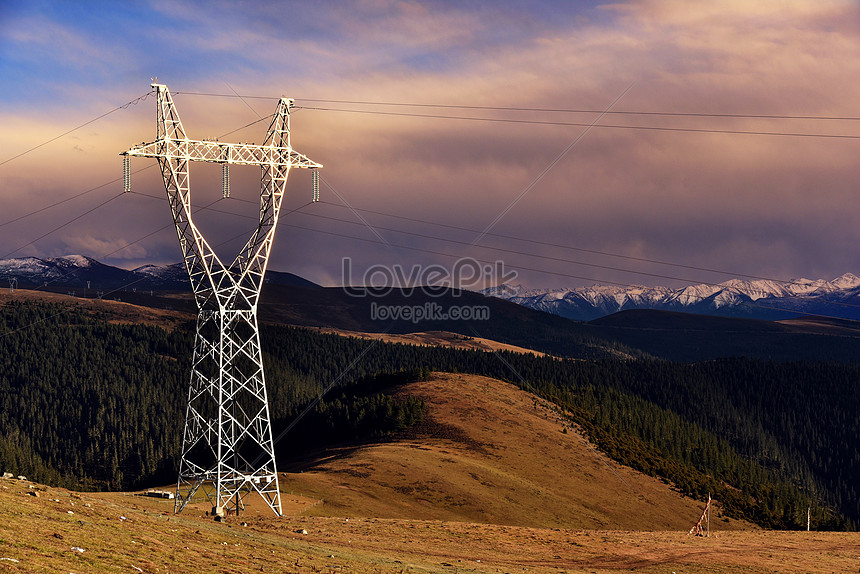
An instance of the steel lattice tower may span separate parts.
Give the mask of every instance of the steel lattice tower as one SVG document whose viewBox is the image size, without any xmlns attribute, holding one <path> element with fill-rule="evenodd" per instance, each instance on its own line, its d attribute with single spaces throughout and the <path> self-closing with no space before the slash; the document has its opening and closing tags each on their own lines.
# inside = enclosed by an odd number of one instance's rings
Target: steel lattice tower
<svg viewBox="0 0 860 574">
<path fill-rule="evenodd" d="M 188 139 L 167 86 L 152 83 L 157 96 L 157 140 L 133 147 L 124 153 L 125 190 L 130 190 L 128 162 L 130 156 L 158 158 L 185 265 L 199 310 L 174 512 L 180 512 L 201 488 L 217 514 L 243 510 L 246 497 L 256 491 L 277 515 L 282 514 L 257 317 L 257 308 L 290 167 L 315 169 L 323 166 L 291 149 L 289 116 L 293 100 L 280 98 L 263 145 L 223 143 Z M 234 260 L 225 266 L 193 222 L 190 192 L 189 164 L 193 161 L 240 165 L 262 166 L 259 225 Z M 229 192 L 227 167 L 223 168 L 225 197 Z"/>
</svg>

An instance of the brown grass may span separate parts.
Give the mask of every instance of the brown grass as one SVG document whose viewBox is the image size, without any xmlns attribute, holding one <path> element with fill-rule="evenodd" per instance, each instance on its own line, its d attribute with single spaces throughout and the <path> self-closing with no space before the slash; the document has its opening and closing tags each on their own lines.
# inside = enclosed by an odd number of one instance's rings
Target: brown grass
<svg viewBox="0 0 860 574">
<path fill-rule="evenodd" d="M 374 333 L 360 332 L 324 327 L 316 329 L 321 332 L 372 340 L 380 340 L 384 342 L 408 344 L 420 346 L 442 346 L 468 350 L 493 351 L 509 351 L 526 354 L 532 354 L 544 357 L 545 353 L 480 337 L 466 337 L 459 334 L 446 331 L 440 331 L 418 332 L 406 334 Z"/>
<path fill-rule="evenodd" d="M 689 528 L 701 512 L 701 503 L 679 495 L 661 481 L 619 465 L 595 449 L 576 429 L 566 425 L 552 407 L 510 384 L 480 376 L 438 373 L 429 381 L 410 384 L 402 393 L 423 398 L 428 406 L 428 421 L 395 441 L 358 448 L 332 449 L 301 473 L 287 473 L 281 485 L 289 490 L 306 492 L 327 502 L 310 510 L 308 514 L 324 516 L 355 516 L 496 523 L 531 527 L 672 530 Z M 719 520 L 722 530 L 747 526 L 739 522 Z"/>
<path fill-rule="evenodd" d="M 347 572 L 363 573 L 444 572 L 533 572 L 537 573 L 580 572 L 612 573 L 621 571 L 698 573 L 761 572 L 857 572 L 860 538 L 857 534 L 749 531 L 717 531 L 708 539 L 687 536 L 683 531 L 642 532 L 636 531 L 554 529 L 461 522 L 366 518 L 303 517 L 299 510 L 312 502 L 293 497 L 285 507 L 292 513 L 283 518 L 253 513 L 218 524 L 191 507 L 180 515 L 172 515 L 172 502 L 118 494 L 83 494 L 39 486 L 40 498 L 28 496 L 30 482 L 0 479 L 0 572 L 146 573 Z"/>
</svg>

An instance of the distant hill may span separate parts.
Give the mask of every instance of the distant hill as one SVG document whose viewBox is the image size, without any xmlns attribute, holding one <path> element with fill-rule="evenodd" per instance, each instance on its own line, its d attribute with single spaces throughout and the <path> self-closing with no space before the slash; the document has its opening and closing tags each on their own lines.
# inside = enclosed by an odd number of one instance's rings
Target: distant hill
<svg viewBox="0 0 860 574">
<path fill-rule="evenodd" d="M 856 322 L 819 318 L 801 317 L 785 321 L 733 318 L 654 310 L 632 310 L 624 311 L 589 322 L 595 337 L 637 350 L 641 353 L 670 360 L 689 362 L 727 357 L 754 357 L 781 361 L 814 360 L 853 362 L 857 360 L 857 347 L 860 343 L 860 326 Z"/>
<path fill-rule="evenodd" d="M 280 285 L 266 285 L 263 291 L 259 316 L 263 322 L 319 327 L 327 327 L 364 332 L 411 333 L 421 331 L 448 331 L 468 337 L 488 338 L 500 342 L 559 355 L 583 358 L 604 358 L 617 354 L 616 343 L 604 339 L 590 326 L 550 314 L 532 310 L 510 302 L 468 291 L 407 289 L 378 290 L 354 288 L 349 291 L 339 288 L 309 288 Z M 485 319 L 466 320 L 433 317 L 416 320 L 378 317 L 378 309 L 383 307 L 390 309 L 407 307 L 420 310 L 436 309 L 445 314 L 455 308 L 486 309 L 489 316 Z M 622 348 L 621 353 L 636 352 Z"/>
</svg>

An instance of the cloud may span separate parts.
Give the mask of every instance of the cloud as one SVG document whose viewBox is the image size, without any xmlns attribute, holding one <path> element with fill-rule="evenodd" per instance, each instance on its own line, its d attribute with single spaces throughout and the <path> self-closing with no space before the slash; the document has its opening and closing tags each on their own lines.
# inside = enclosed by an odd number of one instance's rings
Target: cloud
<svg viewBox="0 0 860 574">
<path fill-rule="evenodd" d="M 136 260 L 147 259 L 150 254 L 147 249 L 139 244 L 133 244 L 117 252 L 118 247 L 131 243 L 132 240 L 115 236 L 107 237 L 96 237 L 89 233 L 84 233 L 80 235 L 66 235 L 63 239 L 63 244 L 54 255 L 58 256 L 73 254 L 88 253 L 105 254 L 115 252 L 111 257 L 112 260 Z"/>
<path fill-rule="evenodd" d="M 401 2 L 319 3 L 288 11 L 273 3 L 256 8 L 234 4 L 156 3 L 147 9 L 128 41 L 93 31 L 89 20 L 47 21 L 58 32 L 51 42 L 20 32 L 19 45 L 64 42 L 75 48 L 69 57 L 90 77 L 125 53 L 129 70 L 97 91 L 71 77 L 34 76 L 34 82 L 60 85 L 70 99 L 32 113 L 0 106 L 0 160 L 138 95 L 155 69 L 174 91 L 209 91 L 266 96 L 294 95 L 300 108 L 293 116 L 293 146 L 325 165 L 322 176 L 355 206 L 480 231 L 585 129 L 581 126 L 517 124 L 414 116 L 463 116 L 589 123 L 634 81 L 634 87 L 610 111 L 850 116 L 860 90 L 860 44 L 856 25 L 860 8 L 854 2 L 738 2 L 700 3 L 649 0 L 589 7 L 543 1 L 526 10 L 515 3 L 487 5 Z M 660 131 L 594 127 L 499 224 L 496 232 L 544 241 L 756 274 L 834 277 L 857 266 L 847 246 L 860 239 L 851 218 L 856 177 L 854 140 Z M 3 167 L 3 197 L 15 214 L 119 177 L 119 151 L 154 135 L 152 99 L 99 121 L 75 140 L 63 139 Z M 382 232 L 391 243 L 436 252 L 426 253 L 284 226 L 276 245 L 272 268 L 303 270 L 322 281 L 337 277 L 344 253 L 361 262 L 449 261 L 442 253 L 507 258 L 524 267 L 609 280 L 652 281 L 643 276 L 472 248 L 422 237 Z M 165 201 L 123 196 L 99 211 L 99 234 L 89 219 L 37 244 L 47 253 L 70 248 L 105 250 L 110 237 L 138 238 L 170 222 Z M 600 123 L 645 127 L 859 134 L 857 121 L 612 114 Z M 214 137 L 258 119 L 240 99 L 179 95 L 175 98 L 190 137 Z M 364 213 L 372 224 L 470 242 L 474 234 Z M 295 213 L 283 222 L 375 241 L 365 228 Z M 592 111 L 566 112 L 442 108 L 313 102 L 302 98 Z M 179 258 L 170 231 L 145 240 L 129 259 L 149 257 L 165 262 Z M 217 199 L 218 177 L 195 165 L 191 170 L 195 203 Z M 40 216 L 39 225 L 50 229 L 110 195 L 106 193 Z M 562 249 L 489 237 L 486 244 L 572 260 Z M 288 198 L 291 209 L 305 204 L 310 193 L 307 173 L 292 172 Z M 156 169 L 132 176 L 135 189 L 161 198 L 164 192 Z M 547 286 L 576 283 L 576 279 L 523 271 L 523 282 Z M 322 203 L 302 208 L 312 214 L 355 220 L 348 210 Z M 223 214 L 211 220 L 209 231 L 239 234 L 242 226 Z M 262 141 L 264 121 L 227 137 L 236 141 Z M 252 169 L 244 185 L 234 184 L 234 193 L 252 199 L 259 191 Z M 271 114 L 276 100 L 247 100 L 258 115 Z M 21 227 L 0 228 L 0 240 L 13 245 L 8 233 Z M 133 88 L 129 69 L 146 77 Z M 117 45 L 111 54 L 98 54 L 110 40 Z M 595 257 L 590 262 L 616 264 L 616 259 Z M 318 110 L 314 107 L 405 115 Z M 323 185 L 324 200 L 340 201 Z M 95 72 L 85 70 L 94 50 Z M 135 43 L 147 37 L 149 49 Z M 134 170 L 150 164 L 135 160 Z"/>
</svg>

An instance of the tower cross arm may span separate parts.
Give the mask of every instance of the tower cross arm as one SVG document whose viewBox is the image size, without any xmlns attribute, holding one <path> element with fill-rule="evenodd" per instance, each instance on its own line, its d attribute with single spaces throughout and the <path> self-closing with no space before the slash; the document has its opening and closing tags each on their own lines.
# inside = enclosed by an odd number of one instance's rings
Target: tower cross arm
<svg viewBox="0 0 860 574">
<path fill-rule="evenodd" d="M 225 143 L 213 141 L 184 139 L 171 139 L 165 138 L 133 147 L 120 155 L 141 157 L 164 158 L 174 158 L 195 161 L 244 165 L 257 165 L 286 166 L 300 168 L 319 168 L 323 166 L 289 147 L 270 146 L 239 143 Z"/>
</svg>

